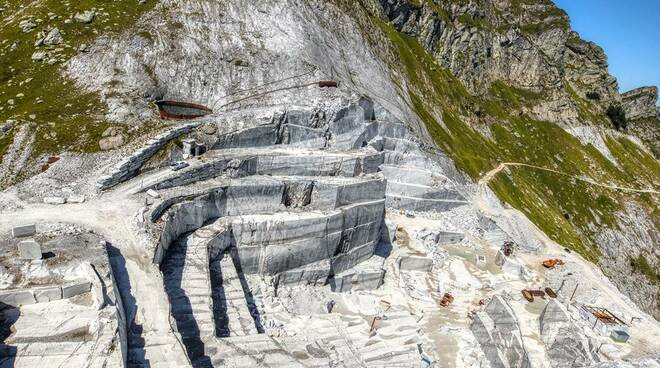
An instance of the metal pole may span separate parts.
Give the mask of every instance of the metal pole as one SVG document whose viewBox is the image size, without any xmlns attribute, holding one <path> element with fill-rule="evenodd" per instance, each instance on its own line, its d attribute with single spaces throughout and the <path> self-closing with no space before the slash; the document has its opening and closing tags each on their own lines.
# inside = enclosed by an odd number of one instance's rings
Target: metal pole
<svg viewBox="0 0 660 368">
<path fill-rule="evenodd" d="M 562 289 L 565 283 L 565 279 L 563 279 L 561 284 L 558 290 L 557 289 L 557 294 L 559 294 L 559 293 Z"/>
<path fill-rule="evenodd" d="M 370 335 L 373 330 L 376 320 L 380 320 L 382 318 L 378 316 L 375 316 L 373 320 L 372 321 L 372 322 L 369 333 Z"/>
<path fill-rule="evenodd" d="M 572 302 L 574 296 L 576 292 L 579 285 L 579 284 L 580 283 L 576 284 L 576 286 L 571 296 L 570 301 Z"/>
</svg>

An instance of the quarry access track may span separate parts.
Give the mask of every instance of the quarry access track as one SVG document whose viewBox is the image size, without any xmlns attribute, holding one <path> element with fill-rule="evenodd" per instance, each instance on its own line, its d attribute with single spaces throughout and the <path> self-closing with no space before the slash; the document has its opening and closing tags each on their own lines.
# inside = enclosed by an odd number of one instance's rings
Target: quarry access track
<svg viewBox="0 0 660 368">
<path fill-rule="evenodd" d="M 642 189 L 623 187 L 600 183 L 590 179 L 570 174 L 556 170 L 524 163 L 512 162 L 506 162 L 499 165 L 494 169 L 490 171 L 480 178 L 478 182 L 479 186 L 485 186 L 500 172 L 507 167 L 513 166 L 526 167 L 544 171 L 550 172 L 568 177 L 577 180 L 593 185 L 613 190 L 619 190 L 629 192 L 641 193 L 660 194 L 660 192 L 652 189 Z"/>
<path fill-rule="evenodd" d="M 130 293 L 135 300 L 133 304 L 135 311 L 135 322 L 143 328 L 141 335 L 145 340 L 146 346 L 139 348 L 144 351 L 153 350 L 148 356 L 155 360 L 173 346 L 179 346 L 178 338 L 173 331 L 169 318 L 170 308 L 162 283 L 162 277 L 151 261 L 151 255 L 147 252 L 149 241 L 145 234 L 140 232 L 134 224 L 136 214 L 140 213 L 141 204 L 120 192 L 109 192 L 99 197 L 88 200 L 83 203 L 72 203 L 56 206 L 39 203 L 29 203 L 18 200 L 22 208 L 10 211 L 4 211 L 0 217 L 0 231 L 9 231 L 13 225 L 24 223 L 42 223 L 59 222 L 79 225 L 91 230 L 104 237 L 110 244 L 119 249 L 124 259 L 127 275 L 131 283 Z M 182 350 L 181 354 L 167 354 L 166 358 L 174 359 L 178 357 L 180 364 L 188 357 Z"/>
</svg>

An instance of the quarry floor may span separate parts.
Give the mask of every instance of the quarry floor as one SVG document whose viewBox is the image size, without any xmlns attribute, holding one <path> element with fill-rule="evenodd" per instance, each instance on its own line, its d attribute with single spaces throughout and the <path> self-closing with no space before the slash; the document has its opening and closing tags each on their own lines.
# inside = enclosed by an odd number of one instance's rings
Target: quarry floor
<svg viewBox="0 0 660 368">
<path fill-rule="evenodd" d="M 461 243 L 433 246 L 414 236 L 425 229 L 438 228 L 440 220 L 418 212 L 413 218 L 396 211 L 388 211 L 387 219 L 397 225 L 397 241 L 384 265 L 386 272 L 384 284 L 376 290 L 333 293 L 328 287 L 308 286 L 285 286 L 280 289 L 278 299 L 269 303 L 283 304 L 285 308 L 265 308 L 278 311 L 272 315 L 285 322 L 281 330 L 294 334 L 303 334 L 306 321 L 322 318 L 327 314 L 322 305 L 330 300 L 336 302 L 332 314 L 361 317 L 377 331 L 380 321 L 373 322 L 375 317 L 385 315 L 392 309 L 409 314 L 412 318 L 401 320 L 398 330 L 413 329 L 424 347 L 424 354 L 435 358 L 439 367 L 477 367 L 485 364 L 485 357 L 470 330 L 470 313 L 480 309 L 480 301 L 486 302 L 491 295 L 505 294 L 519 319 L 524 342 L 530 356 L 544 367 L 549 367 L 539 335 L 538 317 L 547 301 L 542 299 L 529 304 L 521 295 L 522 288 L 536 289 L 551 285 L 555 290 L 565 274 L 579 275 L 579 285 L 572 300 L 605 307 L 630 324 L 631 338 L 627 344 L 616 343 L 608 337 L 597 336 L 581 318 L 576 307 L 569 307 L 569 312 L 587 335 L 602 344 L 600 351 L 603 360 L 639 357 L 660 352 L 660 325 L 619 292 L 616 288 L 597 268 L 574 253 L 568 253 L 549 239 L 537 252 L 520 249 L 512 256 L 528 271 L 525 279 L 504 272 L 495 263 L 495 256 L 500 246 L 469 235 Z M 152 263 L 148 236 L 136 228 L 134 216 L 141 211 L 139 202 L 119 192 L 111 192 L 83 203 L 58 206 L 20 202 L 14 204 L 20 209 L 4 212 L 0 219 L 0 232 L 7 232 L 15 224 L 49 222 L 75 223 L 92 229 L 118 248 L 125 259 L 136 307 L 135 322 L 143 327 L 143 338 L 174 338 L 168 321 L 169 307 L 159 271 Z M 424 254 L 435 257 L 440 253 L 444 261 L 436 263 L 431 272 L 399 271 L 397 261 L 401 255 Z M 567 263 L 552 270 L 543 269 L 541 262 L 550 258 L 561 258 Z M 444 292 L 449 292 L 456 298 L 449 307 L 439 306 L 439 300 Z M 267 288 L 265 281 L 252 276 L 251 285 L 255 290 Z M 569 281 L 559 295 L 567 300 L 574 288 Z M 488 200 L 477 200 L 478 205 L 487 213 Z M 477 255 L 485 255 L 485 262 L 477 262 Z M 398 343 L 398 336 L 392 336 L 392 344 Z M 310 298 L 317 301 L 318 305 L 310 304 Z M 388 334 L 382 338 L 387 343 Z M 182 352 L 172 351 L 177 356 Z"/>
</svg>

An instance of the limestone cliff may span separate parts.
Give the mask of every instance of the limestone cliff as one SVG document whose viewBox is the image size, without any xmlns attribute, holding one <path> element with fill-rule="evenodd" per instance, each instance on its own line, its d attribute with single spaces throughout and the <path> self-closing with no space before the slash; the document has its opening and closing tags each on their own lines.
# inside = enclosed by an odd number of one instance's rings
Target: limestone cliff
<svg viewBox="0 0 660 368">
<path fill-rule="evenodd" d="M 660 107 L 655 106 L 658 100 L 658 89 L 654 86 L 649 87 L 642 87 L 626 92 L 621 95 L 622 99 L 622 105 L 625 111 L 628 122 L 628 129 L 646 143 L 652 151 L 656 158 L 660 157 Z"/>
<path fill-rule="evenodd" d="M 621 94 L 623 106 L 626 112 L 626 117 L 632 120 L 640 118 L 655 118 L 658 113 L 658 109 L 655 104 L 658 100 L 658 88 L 654 86 L 649 87 L 641 87 Z"/>
<path fill-rule="evenodd" d="M 524 1 L 513 0 L 431 1 L 382 0 L 383 12 L 398 30 L 417 39 L 429 52 L 440 65 L 449 69 L 464 85 L 471 94 L 482 95 L 487 93 L 492 83 L 498 80 L 504 80 L 512 86 L 542 93 L 544 98 L 531 112 L 533 116 L 569 125 L 581 124 L 586 122 L 597 123 L 599 117 L 585 112 L 597 112 L 619 98 L 616 79 L 607 72 L 607 57 L 598 45 L 581 39 L 577 33 L 571 30 L 567 14 L 548 0 Z M 582 106 L 582 99 L 587 101 L 592 106 Z"/>
</svg>

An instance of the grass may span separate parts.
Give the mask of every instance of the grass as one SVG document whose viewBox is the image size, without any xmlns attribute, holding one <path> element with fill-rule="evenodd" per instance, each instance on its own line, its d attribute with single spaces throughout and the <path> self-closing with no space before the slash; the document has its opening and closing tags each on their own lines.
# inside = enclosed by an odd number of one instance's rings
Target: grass
<svg viewBox="0 0 660 368">
<path fill-rule="evenodd" d="M 630 263 L 634 271 L 642 274 L 653 283 L 660 284 L 660 272 L 652 267 L 644 255 L 640 253 L 636 258 L 631 258 Z"/>
<path fill-rule="evenodd" d="M 7 150 L 12 143 L 15 130 L 11 130 L 3 136 L 0 136 L 0 162 L 1 162 Z"/>
<path fill-rule="evenodd" d="M 660 163 L 650 154 L 643 150 L 633 142 L 626 138 L 618 138 L 608 137 L 606 140 L 606 145 L 621 167 L 629 176 L 628 181 L 639 186 L 652 187 L 658 191 L 660 183 Z"/>
<path fill-rule="evenodd" d="M 100 34 L 113 34 L 124 30 L 134 23 L 140 15 L 154 6 L 157 0 L 150 0 L 139 6 L 135 0 L 119 0 L 111 2 L 96 0 L 65 2 L 58 0 L 45 0 L 27 5 L 21 0 L 11 0 L 5 4 L 4 17 L 16 17 L 0 28 L 0 39 L 7 40 L 0 45 L 0 53 L 3 63 L 0 73 L 0 121 L 14 119 L 20 122 L 34 122 L 36 138 L 32 153 L 33 159 L 45 154 L 54 154 L 67 150 L 83 152 L 92 152 L 100 150 L 97 143 L 102 133 L 110 124 L 104 120 L 105 105 L 97 94 L 80 92 L 61 72 L 62 63 L 78 53 L 78 48 L 83 44 L 90 45 Z M 57 27 L 64 36 L 64 45 L 34 47 L 38 32 L 48 27 Z M 95 8 L 97 15 L 93 23 L 87 24 L 64 20 L 76 13 Z M 22 19 L 31 19 L 37 23 L 37 28 L 29 33 L 22 32 L 18 25 Z M 47 51 L 54 63 L 34 61 L 30 58 L 35 51 Z M 13 105 L 8 104 L 13 99 Z"/>
</svg>

